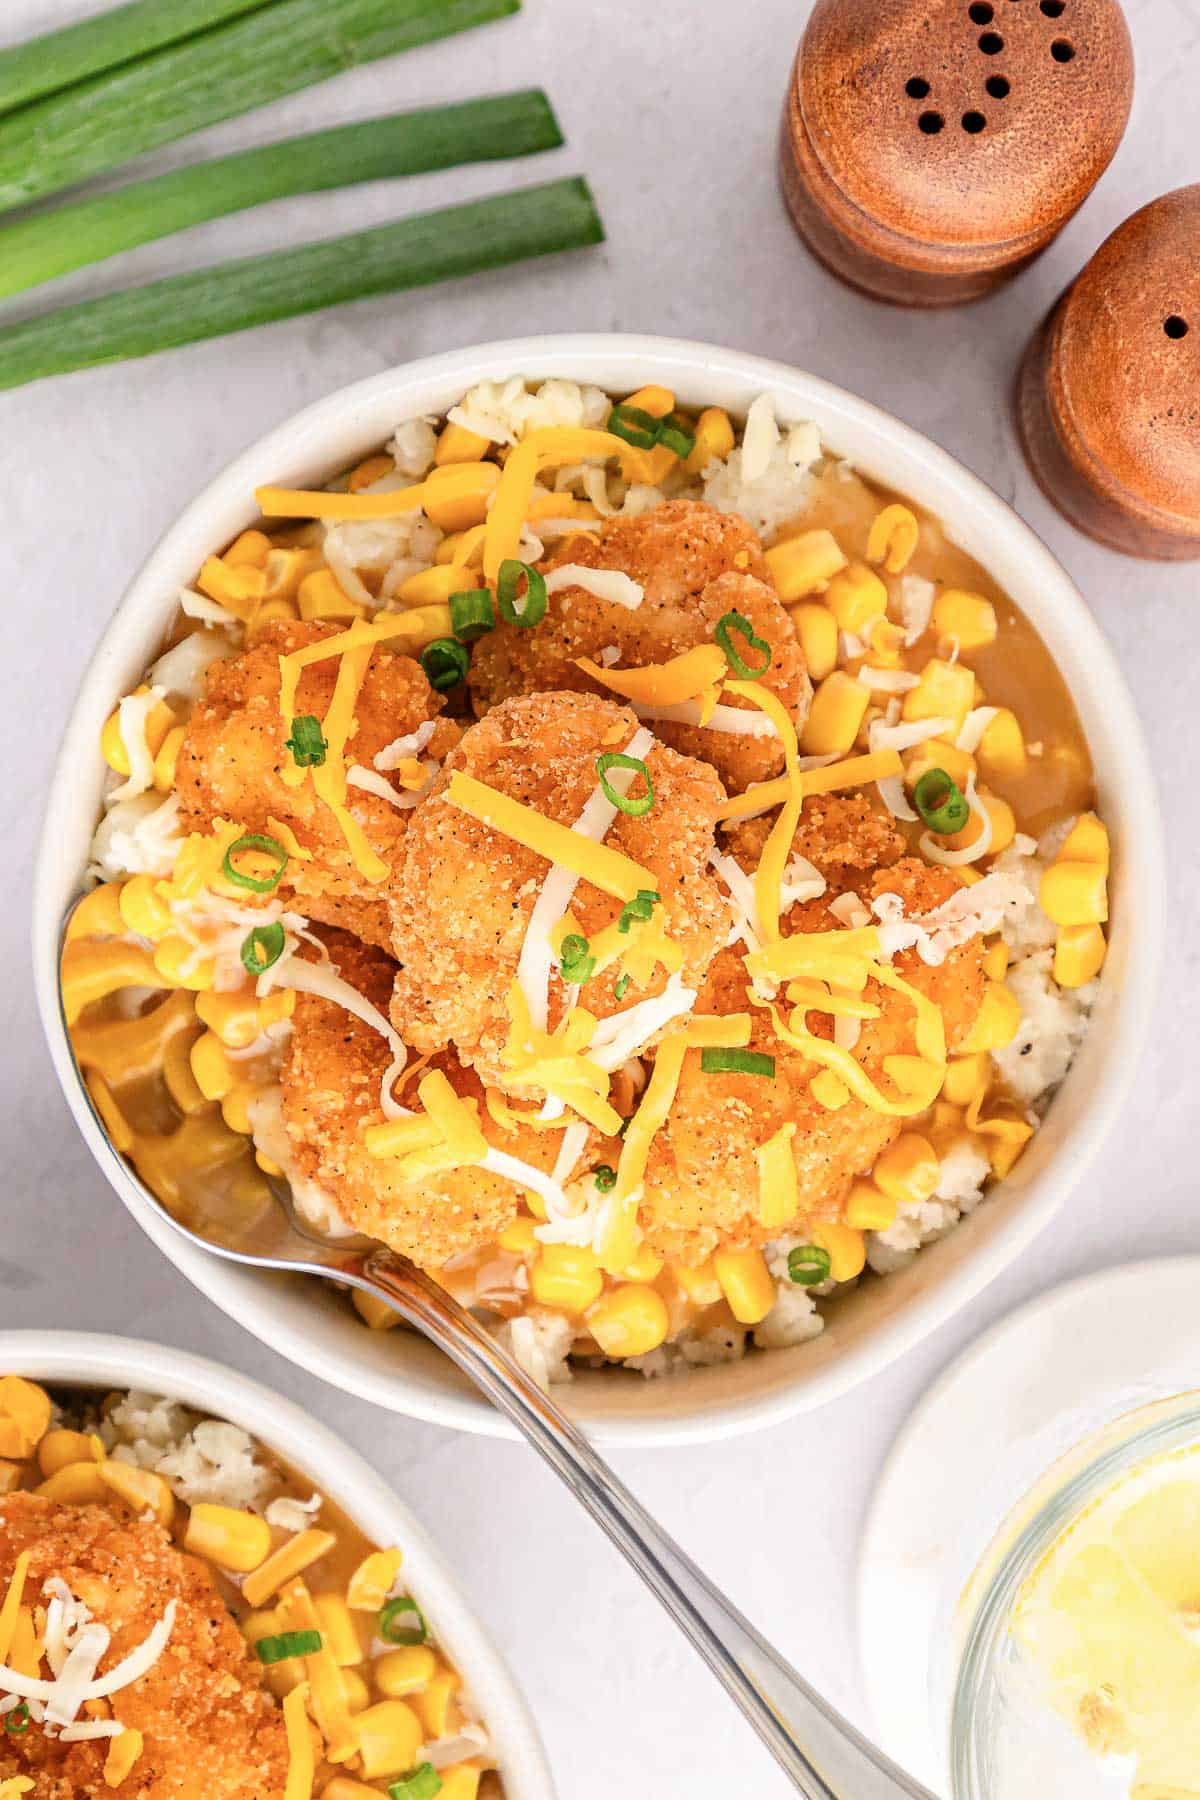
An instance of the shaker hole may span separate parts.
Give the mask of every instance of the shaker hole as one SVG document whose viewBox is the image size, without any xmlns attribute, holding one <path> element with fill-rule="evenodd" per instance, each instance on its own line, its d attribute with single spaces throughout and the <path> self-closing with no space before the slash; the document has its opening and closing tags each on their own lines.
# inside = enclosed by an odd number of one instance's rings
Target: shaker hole
<svg viewBox="0 0 1200 1800">
<path fill-rule="evenodd" d="M 1002 75 L 993 75 L 988 78 L 985 84 L 986 90 L 993 98 L 1000 99 L 1006 98 L 1010 92 L 1010 81 Z"/>
<path fill-rule="evenodd" d="M 930 91 L 930 85 L 928 81 L 919 77 L 911 77 L 906 84 L 906 92 L 911 98 L 920 99 L 927 97 Z"/>
<path fill-rule="evenodd" d="M 926 111 L 921 114 L 918 120 L 919 129 L 927 135 L 935 135 L 941 132 L 945 123 L 944 117 L 937 111 Z"/>
<path fill-rule="evenodd" d="M 977 134 L 984 130 L 987 121 L 985 115 L 977 111 L 968 111 L 963 115 L 961 123 L 964 130 L 971 134 Z"/>
<path fill-rule="evenodd" d="M 986 0 L 976 0 L 968 7 L 968 16 L 975 23 L 981 25 L 990 24 L 994 17 L 994 7 Z"/>
<path fill-rule="evenodd" d="M 1065 0 L 1040 0 L 1040 11 L 1048 18 L 1059 18 L 1065 10 Z"/>
<path fill-rule="evenodd" d="M 1189 327 L 1187 320 L 1179 315 L 1170 315 L 1165 319 L 1163 328 L 1166 335 L 1171 339 L 1178 340 L 1188 335 Z"/>
<path fill-rule="evenodd" d="M 978 47 L 985 55 L 996 55 L 1004 49 L 1004 40 L 997 32 L 983 32 L 978 41 Z"/>
<path fill-rule="evenodd" d="M 1073 60 L 1076 53 L 1074 46 L 1066 39 L 1056 39 L 1051 46 L 1051 55 L 1057 62 L 1065 64 Z"/>
</svg>

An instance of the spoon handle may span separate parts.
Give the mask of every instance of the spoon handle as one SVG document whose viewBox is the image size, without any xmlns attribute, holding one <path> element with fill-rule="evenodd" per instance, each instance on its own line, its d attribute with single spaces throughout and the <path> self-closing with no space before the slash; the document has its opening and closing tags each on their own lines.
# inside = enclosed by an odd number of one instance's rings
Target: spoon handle
<svg viewBox="0 0 1200 1800">
<path fill-rule="evenodd" d="M 935 1800 L 928 1791 L 904 1775 L 816 1694 L 651 1518 L 574 1425 L 486 1329 L 428 1276 L 384 1250 L 370 1251 L 346 1277 L 384 1297 L 408 1321 L 440 1347 L 541 1454 L 665 1606 L 807 1800 Z"/>
</svg>

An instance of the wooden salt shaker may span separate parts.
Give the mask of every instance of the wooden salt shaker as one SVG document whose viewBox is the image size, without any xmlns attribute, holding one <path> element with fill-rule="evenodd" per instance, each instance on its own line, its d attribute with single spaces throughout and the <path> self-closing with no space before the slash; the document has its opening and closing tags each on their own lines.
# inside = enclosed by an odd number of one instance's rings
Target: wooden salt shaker
<svg viewBox="0 0 1200 1800">
<path fill-rule="evenodd" d="M 1200 184 L 1171 192 L 1138 211 L 1106 240 L 1036 333 L 1023 360 L 1017 391 L 1018 419 L 1027 459 L 1046 496 L 1081 530 L 1113 548 L 1138 557 L 1171 560 L 1200 559 Z"/>
<path fill-rule="evenodd" d="M 794 65 L 783 121 L 780 165 L 784 194 L 796 228 L 809 247 L 836 275 L 876 298 L 904 305 L 943 306 L 982 297 L 1013 276 L 1048 244 L 1084 201 L 1121 143 L 1133 96 L 1133 59 L 1129 31 L 1117 0 L 817 0 Z"/>
</svg>

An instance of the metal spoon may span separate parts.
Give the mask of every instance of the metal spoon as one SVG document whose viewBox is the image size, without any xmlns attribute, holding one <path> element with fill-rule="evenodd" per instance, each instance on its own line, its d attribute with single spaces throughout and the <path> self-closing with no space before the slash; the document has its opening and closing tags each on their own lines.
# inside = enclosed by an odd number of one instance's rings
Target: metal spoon
<svg viewBox="0 0 1200 1800">
<path fill-rule="evenodd" d="M 187 1240 L 232 1261 L 264 1269 L 306 1273 L 359 1288 L 385 1300 L 402 1318 L 442 1349 L 547 1461 L 669 1611 L 806 1800 L 936 1800 L 929 1791 L 904 1774 L 828 1705 L 723 1596 L 646 1512 L 569 1419 L 476 1318 L 412 1263 L 369 1238 L 323 1239 L 297 1220 L 286 1187 L 272 1184 L 278 1203 L 248 1221 L 214 1215 L 187 1226 L 168 1212 L 140 1180 L 142 1192 Z M 139 1179 L 121 1159 L 125 1178 Z"/>
</svg>

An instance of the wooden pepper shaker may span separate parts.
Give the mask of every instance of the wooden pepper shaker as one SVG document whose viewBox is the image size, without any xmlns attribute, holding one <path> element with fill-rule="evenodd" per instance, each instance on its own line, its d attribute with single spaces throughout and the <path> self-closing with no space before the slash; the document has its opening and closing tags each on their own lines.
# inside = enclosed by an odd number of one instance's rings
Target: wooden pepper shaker
<svg viewBox="0 0 1200 1800">
<path fill-rule="evenodd" d="M 1081 530 L 1112 547 L 1138 557 L 1174 560 L 1200 558 L 1200 184 L 1171 192 L 1138 211 L 1108 238 L 1034 335 L 1023 361 L 1017 388 L 1018 420 L 1027 460 L 1046 496 Z"/>
<path fill-rule="evenodd" d="M 816 0 L 794 67 L 784 114 L 781 148 L 782 188 L 796 228 L 814 254 L 845 281 L 881 300 L 933 307 L 982 297 L 1010 278 L 1045 247 L 1084 201 L 1121 143 L 1133 96 L 1133 54 L 1128 29 L 1117 0 Z"/>
</svg>

